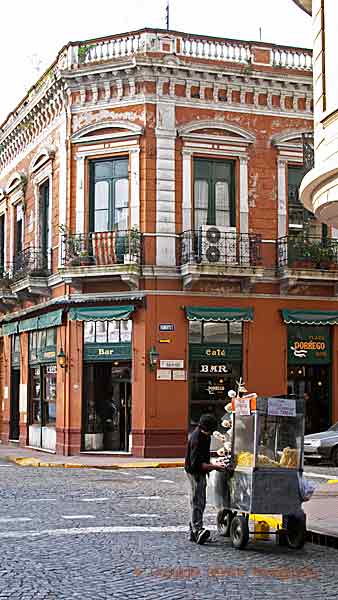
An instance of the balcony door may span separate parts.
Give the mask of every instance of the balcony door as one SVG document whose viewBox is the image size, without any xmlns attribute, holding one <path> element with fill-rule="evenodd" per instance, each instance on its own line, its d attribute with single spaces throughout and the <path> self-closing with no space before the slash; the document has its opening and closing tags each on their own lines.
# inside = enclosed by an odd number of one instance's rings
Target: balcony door
<svg viewBox="0 0 338 600">
<path fill-rule="evenodd" d="M 128 197 L 129 193 L 128 174 L 128 158 L 119 158 L 117 159 L 101 160 L 91 162 L 90 167 L 91 194 L 90 201 L 90 219 L 89 226 L 90 232 L 124 231 L 128 229 Z"/>
<path fill-rule="evenodd" d="M 40 187 L 40 229 L 41 251 L 43 257 L 47 257 L 49 252 L 50 225 L 49 212 L 49 180 L 46 180 Z"/>
</svg>

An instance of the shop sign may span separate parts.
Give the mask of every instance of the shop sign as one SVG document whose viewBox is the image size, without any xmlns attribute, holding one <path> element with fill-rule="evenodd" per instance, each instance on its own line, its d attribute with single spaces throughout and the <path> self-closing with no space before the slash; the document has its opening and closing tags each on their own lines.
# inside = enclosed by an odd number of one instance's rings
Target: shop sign
<svg viewBox="0 0 338 600">
<path fill-rule="evenodd" d="M 330 336 L 330 329 L 327 327 L 310 327 L 303 326 L 299 327 L 288 327 L 288 360 L 289 364 L 314 364 L 329 363 L 331 359 Z"/>
<path fill-rule="evenodd" d="M 213 373 L 217 374 L 222 373 L 228 373 L 229 371 L 227 365 L 223 364 L 200 364 L 200 373 Z"/>
<path fill-rule="evenodd" d="M 172 373 L 173 380 L 180 381 L 185 381 L 186 379 L 186 371 L 184 370 L 173 370 Z"/>
<path fill-rule="evenodd" d="M 51 365 L 53 366 L 47 366 L 46 369 L 46 373 L 49 374 L 56 374 L 57 372 L 57 370 L 56 365 Z"/>
<path fill-rule="evenodd" d="M 131 360 L 131 343 L 118 343 L 116 344 L 85 344 L 84 349 L 84 360 L 87 362 L 101 361 L 124 360 Z"/>
<path fill-rule="evenodd" d="M 175 325 L 170 323 L 163 323 L 159 324 L 159 331 L 164 332 L 171 332 L 175 331 Z"/>
<path fill-rule="evenodd" d="M 160 360 L 160 368 L 169 369 L 183 369 L 184 367 L 184 360 L 177 360 L 172 359 L 168 360 Z"/>
<path fill-rule="evenodd" d="M 242 358 L 242 348 L 241 344 L 221 346 L 219 345 L 189 344 L 189 354 L 190 360 L 203 360 L 204 363 L 210 362 L 215 363 L 223 363 L 225 360 L 241 362 Z"/>
<path fill-rule="evenodd" d="M 222 394 L 224 394 L 225 390 L 225 387 L 222 385 L 209 385 L 207 388 L 209 395 Z"/>
<path fill-rule="evenodd" d="M 273 416 L 296 417 L 296 401 L 292 399 L 272 398 L 268 398 L 268 415 Z"/>
<path fill-rule="evenodd" d="M 235 407 L 236 415 L 245 416 L 249 416 L 250 414 L 250 398 L 237 398 L 235 402 Z"/>
<path fill-rule="evenodd" d="M 156 379 L 159 380 L 165 380 L 167 381 L 172 379 L 171 373 L 173 372 L 169 369 L 158 369 L 156 373 Z"/>
</svg>

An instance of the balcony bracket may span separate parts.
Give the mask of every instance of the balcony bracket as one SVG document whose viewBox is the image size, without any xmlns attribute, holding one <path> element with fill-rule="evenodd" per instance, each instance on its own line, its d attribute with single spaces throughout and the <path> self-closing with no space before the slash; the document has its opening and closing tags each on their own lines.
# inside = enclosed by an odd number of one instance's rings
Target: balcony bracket
<svg viewBox="0 0 338 600">
<path fill-rule="evenodd" d="M 194 284 L 199 281 L 200 276 L 200 272 L 195 272 L 189 271 L 183 274 L 183 289 L 186 290 L 191 290 Z"/>
<path fill-rule="evenodd" d="M 127 284 L 130 289 L 131 290 L 135 290 L 139 289 L 139 274 L 134 272 L 124 272 L 126 273 L 121 273 L 120 276 L 122 281 Z"/>
</svg>

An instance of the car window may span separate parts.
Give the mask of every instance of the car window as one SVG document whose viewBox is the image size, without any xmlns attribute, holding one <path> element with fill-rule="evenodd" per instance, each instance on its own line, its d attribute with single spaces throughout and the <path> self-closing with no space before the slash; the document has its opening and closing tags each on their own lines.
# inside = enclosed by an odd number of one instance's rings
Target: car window
<svg viewBox="0 0 338 600">
<path fill-rule="evenodd" d="M 338 432 L 338 423 L 337 421 L 334 425 L 329 428 L 329 431 L 334 431 Z"/>
</svg>

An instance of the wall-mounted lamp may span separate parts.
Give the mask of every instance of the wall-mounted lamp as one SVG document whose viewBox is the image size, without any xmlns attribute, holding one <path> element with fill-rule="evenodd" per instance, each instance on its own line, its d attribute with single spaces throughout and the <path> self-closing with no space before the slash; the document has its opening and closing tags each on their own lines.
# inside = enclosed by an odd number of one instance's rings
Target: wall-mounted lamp
<svg viewBox="0 0 338 600">
<path fill-rule="evenodd" d="M 156 367 L 159 357 L 159 353 L 154 346 L 152 346 L 149 351 L 149 366 L 151 370 L 154 370 Z"/>
<path fill-rule="evenodd" d="M 59 352 L 57 356 L 59 366 L 62 368 L 65 368 L 66 366 L 66 356 L 64 351 L 62 347 L 61 347 Z"/>
</svg>

